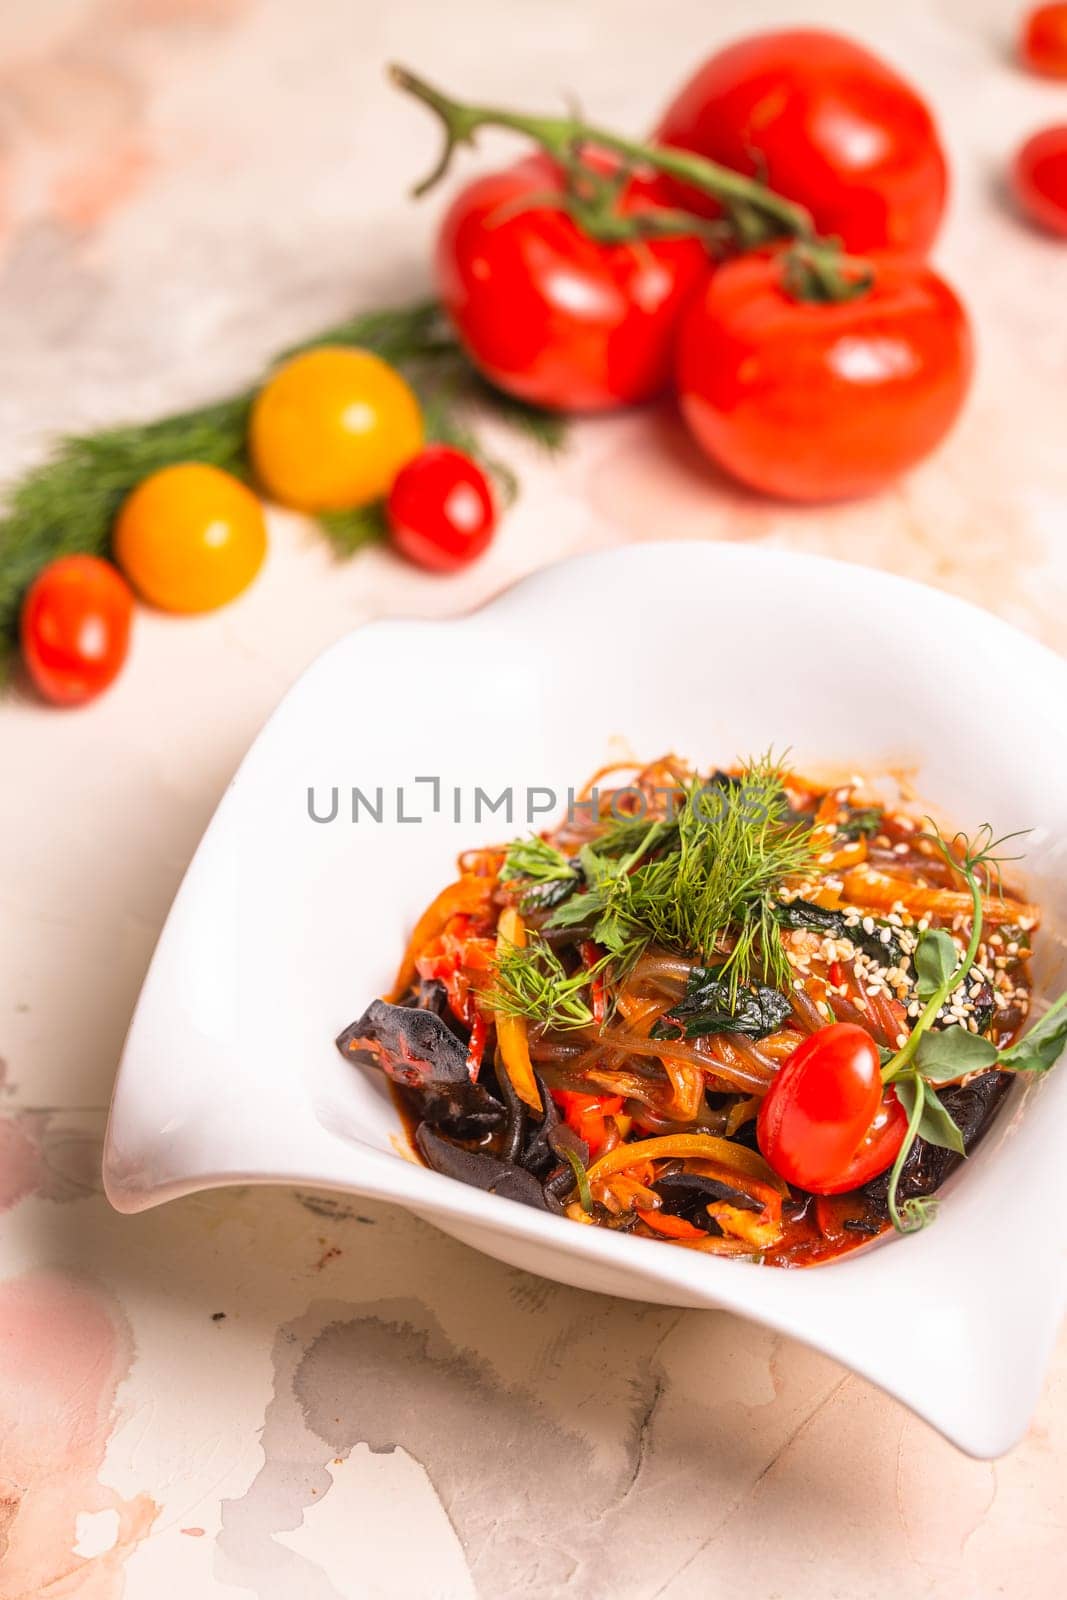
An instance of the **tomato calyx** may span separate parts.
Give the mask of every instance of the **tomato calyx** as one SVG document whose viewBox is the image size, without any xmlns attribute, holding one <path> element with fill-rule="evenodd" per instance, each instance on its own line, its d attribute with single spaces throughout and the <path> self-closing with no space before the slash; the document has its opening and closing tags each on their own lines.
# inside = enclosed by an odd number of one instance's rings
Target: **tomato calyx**
<svg viewBox="0 0 1067 1600">
<path fill-rule="evenodd" d="M 871 263 L 860 258 L 847 255 L 833 242 L 798 239 L 783 254 L 782 284 L 787 294 L 795 301 L 816 304 L 835 304 L 861 298 L 869 293 L 874 286 L 875 272 Z"/>
</svg>

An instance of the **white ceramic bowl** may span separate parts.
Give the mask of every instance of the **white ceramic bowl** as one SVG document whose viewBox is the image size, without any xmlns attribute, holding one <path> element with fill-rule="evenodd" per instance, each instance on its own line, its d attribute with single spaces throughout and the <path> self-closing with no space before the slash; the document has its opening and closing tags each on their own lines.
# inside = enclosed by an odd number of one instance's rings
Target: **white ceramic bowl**
<svg viewBox="0 0 1067 1600">
<path fill-rule="evenodd" d="M 286 697 L 246 757 L 204 837 L 168 918 L 131 1025 L 113 1101 L 105 1159 L 107 1195 L 128 1213 L 210 1186 L 253 1182 L 321 1186 L 395 1200 L 485 1253 L 568 1284 L 657 1303 L 730 1309 L 818 1347 L 890 1392 L 971 1454 L 990 1458 L 1012 1446 L 1027 1425 L 1065 1302 L 1067 1066 L 1014 1094 L 980 1149 L 947 1187 L 938 1222 L 919 1236 L 892 1239 L 823 1269 L 787 1272 L 696 1254 L 573 1224 L 453 1182 L 403 1158 L 400 1125 L 384 1085 L 341 1059 L 332 1040 L 389 983 L 413 919 L 450 875 L 459 848 L 526 831 L 521 818 L 452 821 L 453 788 L 471 810 L 474 789 L 578 786 L 623 741 L 647 759 L 673 748 L 702 766 L 788 746 L 799 768 L 914 768 L 920 793 L 962 826 L 1031 827 L 1025 881 L 1055 928 L 1067 910 L 1061 855 L 1067 832 L 1067 664 L 996 619 L 943 594 L 852 565 L 734 546 L 658 543 L 567 562 L 528 579 L 477 613 L 453 622 L 383 622 L 362 628 L 325 653 Z M 408 814 L 431 809 L 430 775 L 442 779 L 441 812 L 418 825 L 347 821 L 348 790 L 405 792 Z M 1064 981 L 1056 935 L 1045 934 L 1037 981 L 1046 993 Z M 341 814 L 330 824 L 309 820 L 308 786 L 321 809 L 338 786 Z"/>
</svg>

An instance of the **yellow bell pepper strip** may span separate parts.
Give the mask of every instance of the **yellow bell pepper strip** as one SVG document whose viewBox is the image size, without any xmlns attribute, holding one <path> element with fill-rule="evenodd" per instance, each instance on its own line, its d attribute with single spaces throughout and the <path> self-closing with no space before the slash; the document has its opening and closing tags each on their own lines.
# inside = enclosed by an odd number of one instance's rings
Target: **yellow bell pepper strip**
<svg viewBox="0 0 1067 1600">
<path fill-rule="evenodd" d="M 527 1022 L 525 1018 L 496 1011 L 495 1016 L 498 1048 L 503 1066 L 517 1095 L 536 1112 L 541 1112 L 543 1108 L 529 1053 Z M 521 917 L 515 907 L 508 907 L 501 913 L 498 924 L 497 951 L 498 961 L 510 947 L 524 948 L 526 943 L 526 930 Z"/>
<path fill-rule="evenodd" d="M 679 1133 L 659 1136 L 614 1147 L 589 1167 L 589 1177 L 591 1182 L 628 1169 L 646 1160 L 683 1159 L 691 1158 L 707 1161 L 743 1174 L 783 1193 L 788 1189 L 759 1154 L 743 1146 L 710 1134 L 700 1133 Z"/>
</svg>

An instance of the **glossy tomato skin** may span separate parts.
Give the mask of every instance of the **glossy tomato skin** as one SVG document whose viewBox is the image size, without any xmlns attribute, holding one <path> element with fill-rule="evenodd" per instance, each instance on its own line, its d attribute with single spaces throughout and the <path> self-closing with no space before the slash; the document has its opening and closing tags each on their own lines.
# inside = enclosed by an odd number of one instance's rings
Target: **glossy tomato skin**
<svg viewBox="0 0 1067 1600">
<path fill-rule="evenodd" d="M 438 445 L 427 447 L 399 472 L 387 500 L 387 516 L 393 543 L 411 561 L 429 570 L 444 573 L 458 571 L 482 554 L 492 539 L 496 517 L 491 487 L 485 473 L 469 456 L 449 447 Z"/>
<path fill-rule="evenodd" d="M 1067 3 L 1063 0 L 1038 7 L 1025 16 L 1019 46 L 1021 59 L 1029 69 L 1043 76 L 1055 78 L 1067 78 Z"/>
<path fill-rule="evenodd" d="M 31 586 L 23 603 L 20 622 L 22 654 L 31 678 L 43 696 L 57 705 L 72 706 L 87 703 L 112 684 L 126 659 L 133 608 L 133 595 L 118 571 L 110 563 L 86 554 L 57 559 L 41 572 Z"/>
<path fill-rule="evenodd" d="M 444 220 L 437 242 L 436 267 L 440 297 L 470 358 L 493 385 L 529 403 L 563 412 L 596 412 L 645 402 L 661 394 L 670 382 L 674 332 L 684 303 L 707 269 L 708 254 L 694 237 L 605 245 L 590 239 L 563 211 L 536 201 L 562 192 L 558 172 L 548 159 L 537 154 L 508 169 L 475 180 L 458 194 Z M 662 200 L 662 187 L 652 180 L 631 180 L 623 209 L 647 208 Z"/>
<path fill-rule="evenodd" d="M 1017 155 L 1013 170 L 1013 188 L 1019 204 L 1026 215 L 1044 229 L 1059 236 L 1067 236 L 1067 126 L 1057 126 L 1040 132 L 1027 141 Z"/>
<path fill-rule="evenodd" d="M 771 255 L 749 255 L 718 268 L 689 307 L 678 336 L 677 386 L 683 416 L 699 444 L 713 461 L 752 488 L 789 500 L 812 503 L 875 493 L 934 450 L 956 419 L 967 392 L 974 367 L 969 319 L 951 288 L 921 263 L 887 259 L 876 262 L 876 283 L 868 295 L 835 304 L 796 301 L 784 290 L 782 261 Z"/>
<path fill-rule="evenodd" d="M 417 397 L 403 377 L 373 351 L 329 345 L 299 354 L 280 367 L 257 394 L 250 417 L 249 446 L 258 477 L 270 495 L 282 505 L 311 512 L 364 506 L 386 495 L 398 470 L 417 453 L 423 443 L 423 421 Z"/>
<path fill-rule="evenodd" d="M 113 535 L 113 552 L 117 562 L 140 596 L 161 609 L 182 614 L 210 611 L 230 602 L 252 582 L 264 560 L 267 547 L 266 529 L 261 503 L 243 483 L 219 468 L 200 462 L 182 462 L 163 468 L 144 479 L 129 495 L 118 512 Z"/>
<path fill-rule="evenodd" d="M 836 1179 L 826 1181 L 819 1192 L 828 1195 L 850 1192 L 860 1187 L 887 1170 L 896 1158 L 907 1132 L 908 1118 L 894 1088 L 890 1088 L 884 1091 L 881 1101 L 870 1126 L 846 1167 Z"/>
<path fill-rule="evenodd" d="M 947 195 L 947 167 L 934 119 L 920 96 L 886 63 L 845 37 L 815 29 L 796 29 L 755 35 L 724 49 L 705 62 L 671 103 L 654 135 L 658 142 L 690 150 L 747 175 L 762 178 L 771 188 L 811 210 L 819 234 L 838 237 L 848 250 L 922 254 L 929 250 L 938 231 Z"/>
<path fill-rule="evenodd" d="M 757 1137 L 761 1153 L 778 1174 L 789 1183 L 813 1193 L 830 1193 L 845 1173 L 877 1113 L 882 1097 L 879 1055 L 871 1037 L 860 1027 L 842 1023 L 828 1026 L 809 1036 L 783 1063 L 761 1105 L 757 1121 Z"/>
</svg>

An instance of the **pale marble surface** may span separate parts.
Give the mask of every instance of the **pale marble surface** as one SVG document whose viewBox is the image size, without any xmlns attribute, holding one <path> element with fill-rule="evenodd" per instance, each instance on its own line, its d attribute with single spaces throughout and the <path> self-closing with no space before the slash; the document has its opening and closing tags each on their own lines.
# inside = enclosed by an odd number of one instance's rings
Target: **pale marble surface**
<svg viewBox="0 0 1067 1600">
<path fill-rule="evenodd" d="M 994 1 L 666 0 L 396 0 L 38 0 L 0 13 L 0 471 L 34 460 L 52 431 L 161 412 L 243 383 L 270 352 L 352 308 L 420 289 L 437 200 L 416 209 L 402 195 L 432 154 L 429 123 L 383 87 L 381 63 L 400 57 L 462 90 L 537 104 L 577 87 L 589 112 L 639 129 L 690 63 L 715 42 L 768 19 L 846 23 L 912 73 L 938 104 L 954 160 L 957 192 L 939 256 L 975 310 L 981 351 L 980 381 L 962 426 L 937 460 L 879 501 L 829 512 L 782 511 L 726 488 L 698 463 L 668 413 L 586 425 L 556 467 L 501 441 L 523 472 L 524 493 L 489 557 L 465 578 L 438 583 L 376 551 L 342 567 L 298 518 L 273 517 L 271 563 L 251 593 L 218 617 L 179 622 L 141 614 L 132 665 L 108 698 L 75 716 L 9 700 L 2 721 L 0 1047 L 7 1064 L 0 1135 L 0 1547 L 0 1597 L 217 1597 L 245 1590 L 268 1600 L 546 1596 L 959 1596 L 1059 1594 L 1067 1513 L 1067 1345 L 1062 1343 L 1033 1429 L 1006 1461 L 975 1464 L 834 1364 L 728 1317 L 604 1302 L 527 1277 L 475 1255 L 397 1211 L 277 1192 L 213 1194 L 131 1220 L 112 1215 L 97 1189 L 98 1140 L 123 1030 L 163 915 L 204 824 L 251 736 L 284 688 L 323 645 L 373 615 L 459 610 L 540 562 L 626 538 L 744 538 L 826 551 L 930 580 L 981 601 L 1062 649 L 1067 485 L 1062 392 L 1067 363 L 1063 250 L 1020 229 L 1001 204 L 998 172 L 1013 141 L 1067 110 L 1066 90 L 1024 79 L 1006 53 L 1014 6 Z"/>
</svg>

